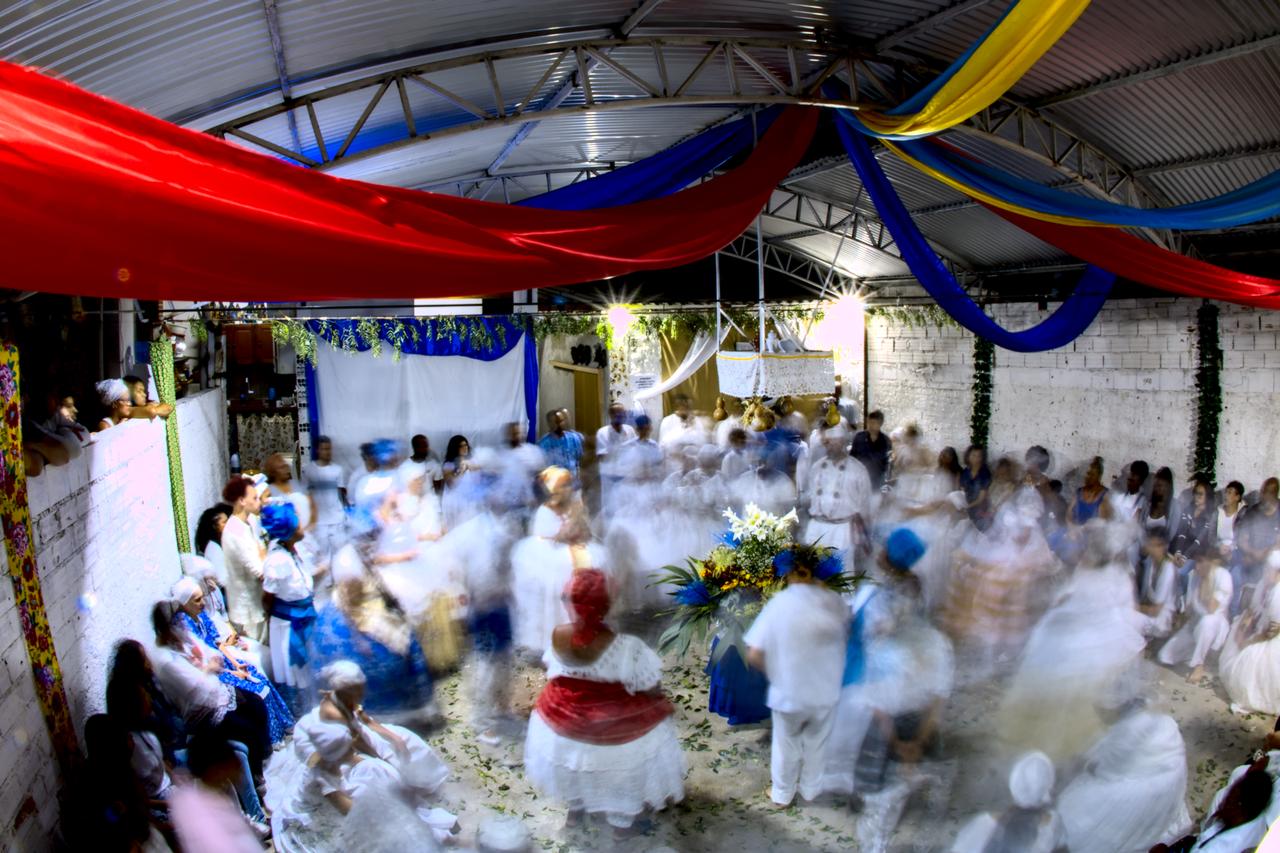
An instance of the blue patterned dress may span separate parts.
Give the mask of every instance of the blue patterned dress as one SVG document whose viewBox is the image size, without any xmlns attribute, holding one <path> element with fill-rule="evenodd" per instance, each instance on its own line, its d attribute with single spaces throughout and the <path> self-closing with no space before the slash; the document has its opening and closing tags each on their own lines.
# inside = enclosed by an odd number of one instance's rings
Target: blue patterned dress
<svg viewBox="0 0 1280 853">
<path fill-rule="evenodd" d="M 241 664 L 250 675 L 250 680 L 242 679 L 228 668 L 219 673 L 219 681 L 258 696 L 263 699 L 267 711 L 271 743 L 276 744 L 283 740 L 294 726 L 294 719 L 278 690 L 257 668 L 249 664 Z M 202 642 L 209 648 L 222 655 L 219 645 L 221 638 L 215 625 L 205 611 L 196 619 L 184 612 L 179 612 L 175 617 L 175 623 L 188 632 L 190 636 Z M 233 663 L 223 654 L 224 660 L 229 668 Z"/>
</svg>

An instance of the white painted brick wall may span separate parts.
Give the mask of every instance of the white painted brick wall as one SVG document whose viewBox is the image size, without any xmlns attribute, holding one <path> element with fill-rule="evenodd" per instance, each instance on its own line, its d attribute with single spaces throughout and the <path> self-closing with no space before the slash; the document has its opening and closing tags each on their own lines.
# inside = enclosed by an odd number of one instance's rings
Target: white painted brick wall
<svg viewBox="0 0 1280 853">
<path fill-rule="evenodd" d="M 955 445 L 961 453 L 968 442 L 972 397 L 972 334 L 952 326 L 913 326 L 894 322 L 881 315 L 871 315 L 868 324 L 868 410 L 882 409 L 886 417 L 886 429 L 891 431 L 913 420 L 921 427 L 926 442 L 933 446 Z"/>
<path fill-rule="evenodd" d="M 28 481 L 29 500 L 42 590 L 73 718 L 79 732 L 87 715 L 103 710 L 105 687 L 113 645 L 123 637 L 150 640 L 149 610 L 180 575 L 171 508 L 164 428 L 160 422 L 132 421 L 96 436 L 79 459 Z M 36 699 L 10 582 L 0 585 L 0 765 L 0 848 L 34 851 L 51 849 L 58 816 L 57 777 L 51 744 Z M 177 402 L 186 489 L 192 527 L 200 511 L 215 500 L 226 477 L 225 397 L 214 390 Z M 38 811 L 14 833 L 13 818 L 29 795 Z"/>
<path fill-rule="evenodd" d="M 1277 342 L 1277 331 L 1280 327 L 1280 314 L 1220 303 L 1220 343 L 1225 358 L 1222 376 L 1223 404 L 1220 427 L 1217 478 L 1220 484 L 1238 479 L 1250 490 L 1258 488 L 1265 477 L 1280 474 L 1280 411 L 1280 386 L 1277 382 L 1280 365 L 1280 347 Z"/>
</svg>

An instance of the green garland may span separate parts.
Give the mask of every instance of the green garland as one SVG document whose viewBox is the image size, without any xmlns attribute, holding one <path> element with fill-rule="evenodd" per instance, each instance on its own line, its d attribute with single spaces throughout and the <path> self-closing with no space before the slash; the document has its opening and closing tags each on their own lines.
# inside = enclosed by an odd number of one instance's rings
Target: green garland
<svg viewBox="0 0 1280 853">
<path fill-rule="evenodd" d="M 1204 301 L 1197 312 L 1197 355 L 1198 361 L 1195 376 L 1197 399 L 1194 458 L 1194 470 L 1206 473 L 1211 477 L 1215 476 L 1222 401 L 1221 373 L 1223 358 L 1219 337 L 1219 308 L 1214 302 Z"/>
<path fill-rule="evenodd" d="M 188 524 L 188 518 L 183 471 L 178 429 L 178 417 L 176 409 L 164 422 L 171 491 L 171 502 L 173 513 L 177 549 L 179 553 L 191 553 L 192 547 Z M 174 356 L 173 345 L 166 340 L 152 342 L 150 347 L 151 361 L 159 402 L 176 407 Z"/>
<path fill-rule="evenodd" d="M 377 358 L 389 347 L 393 360 L 398 361 L 407 342 L 419 343 L 418 328 L 397 318 L 377 318 L 365 317 L 339 335 L 328 320 L 318 320 L 319 332 L 312 331 L 307 324 L 312 321 L 287 318 L 268 319 L 274 340 L 282 346 L 291 346 L 299 357 L 314 364 L 319 340 L 328 339 L 343 352 L 355 352 L 365 347 Z M 603 313 L 546 312 L 533 314 L 444 316 L 434 318 L 437 341 L 456 335 L 483 351 L 506 346 L 506 329 L 500 326 L 493 333 L 481 320 L 494 317 L 520 321 L 531 318 L 535 341 L 540 342 L 551 336 L 597 336 L 609 350 L 614 344 L 612 327 Z M 630 334 L 648 338 L 663 337 L 672 338 L 713 330 L 716 325 L 714 309 L 666 312 L 658 311 L 637 314 Z M 821 319 L 823 312 L 799 306 L 770 307 L 772 315 L 787 322 Z M 727 309 L 728 316 L 742 329 L 754 328 L 758 315 L 753 308 Z"/>
<path fill-rule="evenodd" d="M 959 324 L 944 310 L 937 305 L 931 304 L 908 306 L 888 306 L 876 305 L 867 307 L 866 312 L 867 317 L 882 317 L 894 324 L 910 327 L 934 326 L 938 328 L 951 327 L 960 328 Z"/>
<path fill-rule="evenodd" d="M 973 398 L 970 425 L 971 434 L 970 438 L 971 444 L 987 448 L 989 441 L 993 380 L 992 375 L 995 362 L 995 347 L 992 342 L 980 336 L 975 336 L 973 347 Z"/>
</svg>

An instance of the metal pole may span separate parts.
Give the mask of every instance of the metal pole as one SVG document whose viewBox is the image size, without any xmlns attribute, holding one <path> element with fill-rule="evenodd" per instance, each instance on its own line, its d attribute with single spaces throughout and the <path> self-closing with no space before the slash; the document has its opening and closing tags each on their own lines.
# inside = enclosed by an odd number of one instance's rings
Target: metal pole
<svg viewBox="0 0 1280 853">
<path fill-rule="evenodd" d="M 721 281 L 720 258 L 720 253 L 718 250 L 714 255 L 715 285 L 716 329 L 716 348 L 719 349 L 722 338 L 723 340 L 721 314 Z"/>
<path fill-rule="evenodd" d="M 765 337 L 765 300 L 764 259 L 764 251 L 760 221 L 760 217 L 757 217 L 756 222 L 758 291 L 758 304 L 759 341 L 758 352 L 764 353 Z"/>
</svg>

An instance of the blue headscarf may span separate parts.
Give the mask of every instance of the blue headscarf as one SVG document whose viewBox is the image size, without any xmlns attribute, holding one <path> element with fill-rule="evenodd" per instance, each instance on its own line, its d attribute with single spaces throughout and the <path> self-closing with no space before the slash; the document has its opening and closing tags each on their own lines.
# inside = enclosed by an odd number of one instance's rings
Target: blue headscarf
<svg viewBox="0 0 1280 853">
<path fill-rule="evenodd" d="M 373 442 L 370 449 L 370 455 L 379 467 L 385 467 L 391 464 L 399 454 L 399 448 L 397 442 L 391 439 L 380 439 Z"/>
<path fill-rule="evenodd" d="M 885 545 L 885 556 L 892 567 L 900 571 L 910 571 L 914 565 L 925 553 L 927 546 L 916 533 L 906 527 L 901 527 L 894 530 L 889 536 Z"/>
<path fill-rule="evenodd" d="M 261 521 L 263 528 L 272 540 L 282 541 L 290 538 L 299 527 L 299 520 L 296 509 L 292 503 L 286 500 L 269 502 L 262 507 L 261 514 Z"/>
</svg>

